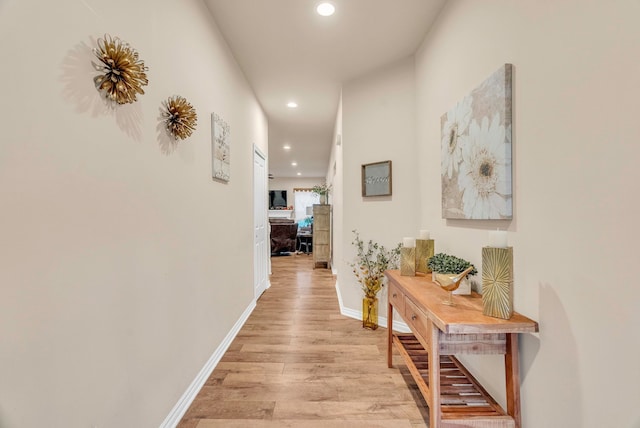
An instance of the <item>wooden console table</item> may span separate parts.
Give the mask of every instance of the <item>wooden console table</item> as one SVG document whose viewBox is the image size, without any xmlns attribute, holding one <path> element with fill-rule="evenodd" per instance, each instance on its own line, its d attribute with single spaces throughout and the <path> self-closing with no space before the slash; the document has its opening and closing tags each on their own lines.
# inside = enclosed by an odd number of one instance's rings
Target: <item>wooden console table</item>
<svg viewBox="0 0 640 428">
<path fill-rule="evenodd" d="M 415 277 L 401 276 L 399 271 L 384 272 L 389 281 L 388 292 L 388 366 L 392 368 L 392 344 L 395 344 L 410 371 L 429 407 L 429 428 L 521 428 L 518 333 L 538 332 L 538 323 L 516 312 L 508 321 L 482 315 L 482 298 L 477 293 L 467 296 L 453 295 L 455 307 L 442 304 L 448 293 L 431 281 L 431 275 L 419 274 Z M 498 404 L 453 354 L 505 354 L 507 412 Z M 392 328 L 394 307 L 410 328 L 413 334 L 394 334 Z"/>
</svg>

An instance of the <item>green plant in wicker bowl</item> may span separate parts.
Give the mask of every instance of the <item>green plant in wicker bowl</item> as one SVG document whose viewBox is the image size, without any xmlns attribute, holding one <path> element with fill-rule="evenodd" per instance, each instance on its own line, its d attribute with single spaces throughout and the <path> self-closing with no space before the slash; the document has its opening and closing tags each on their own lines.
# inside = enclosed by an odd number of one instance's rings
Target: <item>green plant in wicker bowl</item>
<svg viewBox="0 0 640 428">
<path fill-rule="evenodd" d="M 457 274 L 462 272 L 472 265 L 471 263 L 461 258 L 443 253 L 437 253 L 428 260 L 428 267 L 433 271 L 437 273 L 442 273 Z M 475 275 L 479 272 L 475 268 L 467 275 Z"/>
<path fill-rule="evenodd" d="M 366 297 L 374 298 L 383 286 L 384 271 L 388 269 L 397 269 L 399 265 L 401 243 L 391 249 L 370 240 L 368 242 L 366 247 L 357 230 L 352 230 L 355 236 L 352 244 L 356 247 L 357 251 L 355 262 L 350 264 L 356 277 L 357 278 Z"/>
</svg>

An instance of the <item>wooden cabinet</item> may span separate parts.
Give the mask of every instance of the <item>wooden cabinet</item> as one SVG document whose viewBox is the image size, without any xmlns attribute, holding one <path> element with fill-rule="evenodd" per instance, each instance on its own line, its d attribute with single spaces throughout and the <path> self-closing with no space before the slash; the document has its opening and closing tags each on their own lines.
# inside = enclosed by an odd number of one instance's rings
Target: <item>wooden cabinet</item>
<svg viewBox="0 0 640 428">
<path fill-rule="evenodd" d="M 313 255 L 314 269 L 320 264 L 325 264 L 328 269 L 330 267 L 331 257 L 331 205 L 325 204 L 317 204 L 313 206 Z"/>
<path fill-rule="evenodd" d="M 521 428 L 518 333 L 538 332 L 538 323 L 516 312 L 507 320 L 484 316 L 482 312 L 482 298 L 477 293 L 467 296 L 453 295 L 455 307 L 442 304 L 448 293 L 431 281 L 431 276 L 420 274 L 414 277 L 400 275 L 399 271 L 388 271 L 384 274 L 389 278 L 388 337 L 388 366 L 392 368 L 392 345 L 396 346 L 429 406 L 430 428 L 453 428 L 462 427 L 485 428 Z M 505 363 L 507 410 L 503 409 L 488 393 L 454 355 L 457 354 L 503 354 Z M 412 334 L 394 334 L 392 330 L 394 307 L 411 329 Z"/>
</svg>

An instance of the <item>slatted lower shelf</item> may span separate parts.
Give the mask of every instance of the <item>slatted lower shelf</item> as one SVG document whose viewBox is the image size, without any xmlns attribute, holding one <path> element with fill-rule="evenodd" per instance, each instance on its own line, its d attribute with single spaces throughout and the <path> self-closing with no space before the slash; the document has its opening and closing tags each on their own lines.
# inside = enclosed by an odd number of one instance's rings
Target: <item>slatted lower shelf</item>
<svg viewBox="0 0 640 428">
<path fill-rule="evenodd" d="M 440 355 L 440 395 L 442 418 L 443 422 L 450 422 L 445 426 L 492 427 L 512 427 L 516 425 L 514 421 L 454 356 L 448 355 Z M 429 397 L 429 374 L 428 353 L 414 335 L 394 335 L 393 341 L 406 363 L 420 389 L 425 397 Z"/>
</svg>

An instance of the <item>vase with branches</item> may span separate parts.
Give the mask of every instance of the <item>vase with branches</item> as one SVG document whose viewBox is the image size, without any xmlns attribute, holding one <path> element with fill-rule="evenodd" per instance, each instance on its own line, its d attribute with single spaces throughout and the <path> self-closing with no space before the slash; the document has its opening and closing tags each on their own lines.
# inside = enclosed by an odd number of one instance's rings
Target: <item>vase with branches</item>
<svg viewBox="0 0 640 428">
<path fill-rule="evenodd" d="M 320 202 L 321 204 L 325 204 L 327 203 L 327 199 L 331 189 L 331 185 L 327 185 L 326 183 L 324 183 L 317 185 L 313 186 L 312 191 L 314 193 L 320 196 Z"/>
<path fill-rule="evenodd" d="M 354 273 L 364 293 L 363 302 L 363 328 L 376 330 L 378 326 L 378 301 L 377 294 L 384 286 L 384 272 L 388 269 L 397 269 L 399 264 L 401 243 L 390 249 L 371 240 L 365 245 L 357 230 L 353 230 L 354 236 L 352 243 L 356 248 L 357 253 L 355 260 L 351 265 Z"/>
</svg>

